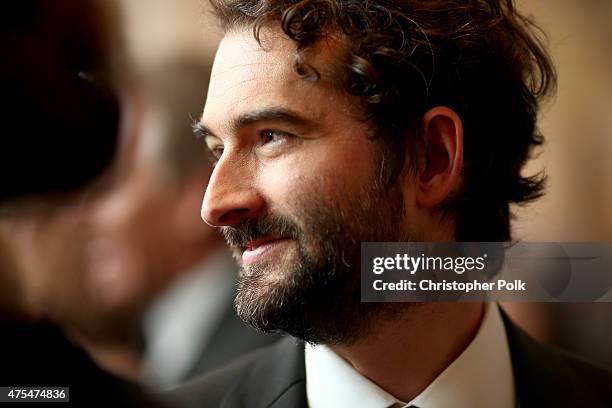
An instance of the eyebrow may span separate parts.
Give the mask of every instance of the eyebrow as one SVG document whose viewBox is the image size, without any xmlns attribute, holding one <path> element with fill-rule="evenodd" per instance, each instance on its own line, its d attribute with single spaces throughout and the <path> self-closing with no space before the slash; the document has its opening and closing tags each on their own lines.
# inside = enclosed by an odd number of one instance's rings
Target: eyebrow
<svg viewBox="0 0 612 408">
<path fill-rule="evenodd" d="M 244 113 L 235 118 L 232 124 L 232 128 L 233 132 L 237 132 L 241 129 L 248 126 L 259 122 L 270 121 L 284 123 L 309 129 L 315 127 L 315 122 L 290 109 L 276 106 L 271 106 Z M 217 137 L 211 129 L 201 122 L 193 123 L 193 130 L 199 140 L 208 137 Z"/>
</svg>

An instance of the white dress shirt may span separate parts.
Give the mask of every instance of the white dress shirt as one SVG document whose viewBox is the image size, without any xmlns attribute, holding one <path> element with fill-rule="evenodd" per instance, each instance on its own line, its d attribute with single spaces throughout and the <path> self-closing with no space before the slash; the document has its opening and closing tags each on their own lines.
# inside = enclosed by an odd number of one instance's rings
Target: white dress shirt
<svg viewBox="0 0 612 408">
<path fill-rule="evenodd" d="M 424 408 L 489 408 L 515 408 L 516 402 L 512 364 L 505 329 L 497 304 L 486 304 L 484 316 L 477 334 L 469 345 L 427 388 L 411 401 L 407 402 L 400 401 L 355 370 L 350 364 L 325 345 L 316 346 L 306 345 L 305 351 L 307 400 L 310 408 L 386 408 L 393 404 L 398 403 Z"/>
</svg>

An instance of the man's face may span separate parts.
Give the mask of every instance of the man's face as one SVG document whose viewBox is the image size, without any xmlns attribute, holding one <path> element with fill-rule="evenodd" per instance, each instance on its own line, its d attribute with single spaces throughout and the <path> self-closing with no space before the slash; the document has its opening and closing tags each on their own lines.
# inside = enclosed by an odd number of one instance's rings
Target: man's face
<svg viewBox="0 0 612 408">
<path fill-rule="evenodd" d="M 377 143 L 368 138 L 368 125 L 358 119 L 356 102 L 332 86 L 327 62 L 335 51 L 333 43 L 322 43 L 313 50 L 311 64 L 321 75 L 316 81 L 299 78 L 293 67 L 294 44 L 277 33 L 264 31 L 264 51 L 253 38 L 250 29 L 229 34 L 223 39 L 215 59 L 207 101 L 201 123 L 208 147 L 219 158 L 204 198 L 202 216 L 208 224 L 220 226 L 241 267 L 240 281 L 236 300 L 237 312 L 247 323 L 264 330 L 282 330 L 311 342 L 342 343 L 352 341 L 367 328 L 368 318 L 376 308 L 359 302 L 359 253 L 361 241 L 392 241 L 410 238 L 411 232 L 401 226 L 405 223 L 403 193 L 396 185 L 383 189 L 378 180 L 383 163 Z"/>
</svg>

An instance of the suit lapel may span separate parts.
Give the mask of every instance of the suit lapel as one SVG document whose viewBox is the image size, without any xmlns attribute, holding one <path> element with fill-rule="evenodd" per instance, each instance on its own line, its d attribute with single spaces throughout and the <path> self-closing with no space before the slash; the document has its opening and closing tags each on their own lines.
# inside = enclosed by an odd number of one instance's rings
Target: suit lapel
<svg viewBox="0 0 612 408">
<path fill-rule="evenodd" d="M 536 407 L 584 406 L 599 407 L 601 403 L 595 400 L 587 385 L 558 353 L 552 352 L 549 346 L 545 346 L 534 340 L 519 328 L 502 312 L 503 319 L 505 324 L 511 354 L 518 402 L 521 408 Z"/>
<path fill-rule="evenodd" d="M 190 370 L 185 377 L 185 379 L 192 378 L 200 374 L 211 371 L 231 361 L 237 356 L 245 355 L 249 352 L 256 349 L 267 346 L 278 341 L 280 337 L 279 335 L 265 334 L 247 327 L 236 314 L 230 301 L 222 319 L 216 328 L 212 337 Z"/>
<path fill-rule="evenodd" d="M 587 384 L 571 367 L 564 358 L 531 338 L 519 328 L 502 312 L 511 354 L 518 402 L 521 408 L 540 407 L 581 406 L 599 407 L 601 403 L 595 400 Z M 244 376 L 228 394 L 220 406 L 224 408 L 246 407 L 253 408 L 307 408 L 304 351 L 304 343 L 288 337 L 279 342 L 253 362 Z"/>
<path fill-rule="evenodd" d="M 221 407 L 277 408 L 307 408 L 305 377 L 304 343 L 288 337 L 280 341 L 266 352 L 266 354 L 255 360 L 246 374 L 236 386 L 233 391 L 229 392 Z"/>
</svg>

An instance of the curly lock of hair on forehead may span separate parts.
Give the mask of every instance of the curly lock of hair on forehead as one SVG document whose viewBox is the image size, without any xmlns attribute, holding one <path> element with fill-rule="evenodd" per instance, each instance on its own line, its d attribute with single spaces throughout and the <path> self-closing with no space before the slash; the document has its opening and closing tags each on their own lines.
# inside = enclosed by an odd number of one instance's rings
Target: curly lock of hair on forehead
<svg viewBox="0 0 612 408">
<path fill-rule="evenodd" d="M 393 169 L 386 172 L 389 183 L 394 180 L 402 167 L 405 149 L 410 149 L 419 135 L 419 120 L 429 108 L 442 105 L 452 108 L 461 117 L 464 129 L 464 183 L 461 192 L 444 203 L 442 209 L 457 220 L 456 239 L 466 241 L 503 241 L 511 239 L 510 224 L 510 203 L 522 204 L 535 200 L 543 194 L 545 175 L 523 176 L 522 171 L 533 150 L 545 141 L 537 128 L 537 114 L 544 99 L 553 93 L 556 86 L 556 73 L 543 41 L 543 33 L 530 18 L 520 13 L 511 0 L 292 0 L 210 0 L 224 31 L 250 28 L 259 42 L 262 27 L 275 25 L 296 43 L 295 70 L 300 76 L 316 78 L 304 52 L 326 36 L 332 35 L 340 39 L 342 50 L 330 64 L 334 67 L 337 86 L 361 100 L 364 118 L 388 147 L 386 151 Z"/>
</svg>

